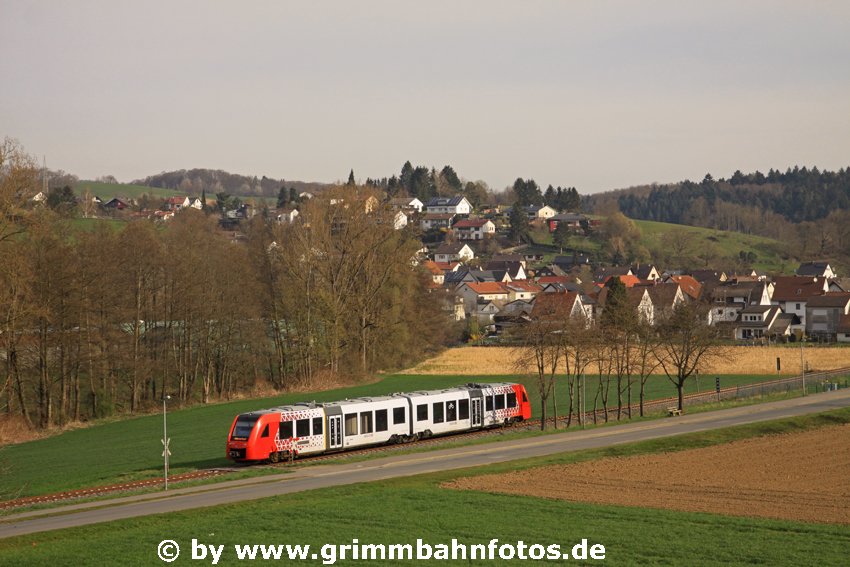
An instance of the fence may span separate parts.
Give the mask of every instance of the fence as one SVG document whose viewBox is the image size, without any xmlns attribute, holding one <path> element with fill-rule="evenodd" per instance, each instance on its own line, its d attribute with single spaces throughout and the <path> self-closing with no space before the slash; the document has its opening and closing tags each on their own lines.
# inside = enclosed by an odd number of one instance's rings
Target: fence
<svg viewBox="0 0 850 567">
<path fill-rule="evenodd" d="M 683 403 L 685 407 L 708 403 L 756 397 L 778 393 L 797 391 L 802 391 L 804 382 L 808 393 L 823 391 L 829 388 L 825 384 L 842 384 L 847 387 L 850 374 L 850 367 L 830 371 L 814 373 L 740 386 L 721 388 L 719 392 L 715 391 L 710 391 L 688 394 L 683 397 Z M 644 402 L 644 414 L 664 412 L 669 408 L 678 406 L 678 397 L 672 397 Z M 618 411 L 616 407 L 607 409 L 608 421 L 616 420 Z M 640 411 L 639 404 L 632 404 L 630 413 L 633 417 L 638 416 Z M 605 420 L 605 410 L 596 410 L 596 422 Z M 625 407 L 620 411 L 621 419 L 627 419 L 629 409 Z M 594 418 L 593 412 L 589 412 L 588 421 L 592 422 Z"/>
</svg>

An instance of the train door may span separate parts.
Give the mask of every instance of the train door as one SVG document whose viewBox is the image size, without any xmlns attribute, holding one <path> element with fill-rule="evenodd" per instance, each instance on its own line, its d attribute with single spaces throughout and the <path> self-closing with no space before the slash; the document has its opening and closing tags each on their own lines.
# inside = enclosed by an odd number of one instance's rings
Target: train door
<svg viewBox="0 0 850 567">
<path fill-rule="evenodd" d="M 342 448 L 342 415 L 330 415 L 328 418 L 328 449 L 335 449 Z"/>
<path fill-rule="evenodd" d="M 472 398 L 471 403 L 471 427 L 482 427 L 482 398 Z"/>
</svg>

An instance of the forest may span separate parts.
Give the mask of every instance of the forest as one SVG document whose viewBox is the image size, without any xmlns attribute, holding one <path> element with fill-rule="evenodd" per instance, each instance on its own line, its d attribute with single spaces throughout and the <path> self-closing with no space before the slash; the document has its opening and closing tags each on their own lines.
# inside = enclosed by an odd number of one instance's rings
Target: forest
<svg viewBox="0 0 850 567">
<path fill-rule="evenodd" d="M 238 238 L 218 228 L 217 219 L 200 211 L 186 209 L 165 225 L 142 219 L 119 224 L 97 221 L 82 225 L 43 206 L 34 206 L 28 197 L 39 184 L 39 170 L 33 160 L 8 139 L 0 150 L 0 304 L 4 306 L 0 328 L 0 410 L 42 429 L 88 418 L 143 411 L 157 403 L 165 393 L 185 403 L 224 399 L 264 388 L 281 389 L 320 384 L 322 380 L 404 366 L 442 345 L 449 332 L 439 302 L 427 301 L 428 279 L 412 261 L 421 245 L 411 231 L 394 230 L 389 213 L 367 207 L 368 188 L 334 187 L 301 207 L 305 223 L 279 224 L 257 214 Z"/>
</svg>

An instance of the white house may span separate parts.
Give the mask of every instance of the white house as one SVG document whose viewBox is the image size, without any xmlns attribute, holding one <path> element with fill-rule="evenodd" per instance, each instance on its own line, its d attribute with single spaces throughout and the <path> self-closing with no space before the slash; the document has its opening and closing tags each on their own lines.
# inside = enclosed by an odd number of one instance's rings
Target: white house
<svg viewBox="0 0 850 567">
<path fill-rule="evenodd" d="M 524 207 L 527 216 L 530 221 L 534 221 L 540 219 L 547 220 L 557 215 L 557 211 L 548 205 L 529 205 Z"/>
<path fill-rule="evenodd" d="M 498 309 L 492 308 L 503 305 L 509 302 L 509 294 L 504 285 L 498 282 L 465 282 L 456 289 L 456 294 L 464 299 L 464 309 L 468 317 L 472 316 L 482 311 L 483 318 L 488 322 L 492 322 L 492 316 L 498 313 Z"/>
<path fill-rule="evenodd" d="M 474 252 L 467 244 L 460 242 L 453 242 L 451 243 L 443 243 L 435 252 L 435 261 L 439 263 L 442 262 L 467 261 L 474 258 Z"/>
<path fill-rule="evenodd" d="M 428 213 L 423 215 L 420 222 L 420 226 L 424 231 L 444 228 L 449 228 L 456 215 L 450 213 Z"/>
<path fill-rule="evenodd" d="M 827 279 L 822 277 L 781 276 L 776 278 L 771 303 L 781 307 L 784 313 L 796 315 L 800 321 L 792 326 L 792 331 L 802 333 L 808 329 L 806 321 L 807 317 L 806 309 L 808 301 L 814 297 L 822 295 L 827 292 L 829 288 Z"/>
<path fill-rule="evenodd" d="M 391 199 L 389 202 L 390 207 L 394 210 L 398 210 L 408 212 L 412 212 L 421 213 L 423 208 L 423 204 L 417 197 L 400 197 Z"/>
<path fill-rule="evenodd" d="M 456 222 L 452 226 L 452 230 L 457 240 L 480 240 L 495 235 L 496 230 L 495 226 L 490 220 L 484 219 L 463 219 Z"/>
<path fill-rule="evenodd" d="M 397 211 L 393 218 L 393 225 L 394 229 L 399 230 L 407 226 L 408 222 L 408 216 L 402 211 Z"/>
<path fill-rule="evenodd" d="M 299 215 L 299 211 L 296 209 L 280 209 L 277 214 L 276 219 L 278 223 L 290 223 L 294 222 Z"/>
<path fill-rule="evenodd" d="M 436 197 L 431 199 L 426 206 L 426 212 L 433 214 L 444 214 L 467 215 L 471 213 L 472 207 L 468 200 L 463 196 L 456 196 L 451 198 L 443 197 Z"/>
</svg>

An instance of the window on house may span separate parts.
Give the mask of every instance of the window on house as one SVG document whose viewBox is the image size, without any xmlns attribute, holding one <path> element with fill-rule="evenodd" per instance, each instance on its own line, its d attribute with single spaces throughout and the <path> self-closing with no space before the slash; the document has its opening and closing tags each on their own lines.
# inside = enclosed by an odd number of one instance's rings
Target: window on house
<svg viewBox="0 0 850 567">
<path fill-rule="evenodd" d="M 417 406 L 417 421 L 428 421 L 428 408 L 427 404 L 421 404 Z"/>
<path fill-rule="evenodd" d="M 356 413 L 352 413 L 350 414 L 345 414 L 345 436 L 352 436 L 358 434 L 358 430 L 357 426 L 358 422 Z"/>
<path fill-rule="evenodd" d="M 360 412 L 360 433 L 362 434 L 373 433 L 373 418 L 371 410 L 370 412 Z"/>
<path fill-rule="evenodd" d="M 319 435 L 323 434 L 323 417 L 315 417 L 312 421 L 312 435 Z"/>
<path fill-rule="evenodd" d="M 432 404 L 433 418 L 433 423 L 444 423 L 444 402 L 436 402 Z"/>
<path fill-rule="evenodd" d="M 279 436 L 280 439 L 288 439 L 293 437 L 293 421 L 285 421 L 280 423 Z"/>
<path fill-rule="evenodd" d="M 388 410 L 384 409 L 380 410 L 375 410 L 375 431 L 377 432 L 388 431 Z"/>
<path fill-rule="evenodd" d="M 310 419 L 301 419 L 296 421 L 296 437 L 306 437 L 310 435 Z"/>
<path fill-rule="evenodd" d="M 801 305 L 800 303 L 796 303 L 796 310 L 800 310 L 801 309 Z"/>
<path fill-rule="evenodd" d="M 393 408 L 393 425 L 404 424 L 406 421 L 405 414 L 406 414 L 404 407 Z"/>
<path fill-rule="evenodd" d="M 464 420 L 469 419 L 469 399 L 464 399 L 459 401 L 458 417 L 460 420 Z"/>
</svg>

